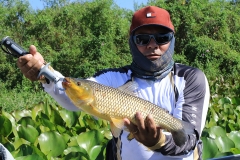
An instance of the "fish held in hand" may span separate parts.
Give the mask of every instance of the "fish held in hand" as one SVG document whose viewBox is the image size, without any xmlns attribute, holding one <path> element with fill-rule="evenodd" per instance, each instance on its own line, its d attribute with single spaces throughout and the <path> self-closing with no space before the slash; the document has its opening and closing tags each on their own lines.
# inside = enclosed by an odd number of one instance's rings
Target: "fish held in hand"
<svg viewBox="0 0 240 160">
<path fill-rule="evenodd" d="M 137 83 L 133 81 L 129 81 L 124 85 L 118 88 L 109 87 L 89 80 L 76 78 L 65 77 L 62 83 L 64 89 L 67 95 L 76 107 L 89 114 L 102 119 L 109 121 L 112 133 L 114 137 L 118 137 L 124 127 L 124 123 L 123 119 L 128 118 L 132 123 L 136 124 L 135 117 L 136 112 L 139 111 L 145 120 L 147 115 L 151 114 L 153 118 L 156 125 L 161 128 L 171 132 L 174 141 L 176 145 L 180 146 L 184 145 L 188 138 L 188 134 L 192 134 L 194 131 L 194 126 L 191 124 L 180 120 L 174 117 L 158 106 L 148 101 L 138 97 L 134 94 L 133 90 L 137 87 Z"/>
</svg>

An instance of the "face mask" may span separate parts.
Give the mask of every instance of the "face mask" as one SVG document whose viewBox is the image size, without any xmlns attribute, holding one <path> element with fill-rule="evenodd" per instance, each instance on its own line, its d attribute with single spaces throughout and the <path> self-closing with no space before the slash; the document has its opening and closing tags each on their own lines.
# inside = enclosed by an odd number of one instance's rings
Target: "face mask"
<svg viewBox="0 0 240 160">
<path fill-rule="evenodd" d="M 141 78 L 157 80 L 155 79 L 161 79 L 167 76 L 168 74 L 171 70 L 173 66 L 174 62 L 173 58 L 172 58 L 174 51 L 175 40 L 174 35 L 170 43 L 168 50 L 159 58 L 153 61 L 151 61 L 144 56 L 143 55 L 137 48 L 135 42 L 134 44 L 133 36 L 130 36 L 129 41 L 130 48 L 132 56 L 131 70 L 132 70 L 134 76 Z"/>
</svg>

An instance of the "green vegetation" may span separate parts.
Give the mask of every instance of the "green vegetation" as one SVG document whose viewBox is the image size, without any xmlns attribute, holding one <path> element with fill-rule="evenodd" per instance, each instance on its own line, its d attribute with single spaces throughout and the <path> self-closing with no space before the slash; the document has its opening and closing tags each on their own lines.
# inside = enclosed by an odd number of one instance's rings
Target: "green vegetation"
<svg viewBox="0 0 240 160">
<path fill-rule="evenodd" d="M 107 122 L 102 120 L 96 120 L 83 112 L 71 112 L 55 105 L 49 104 L 47 99 L 43 99 L 44 103 L 36 105 L 29 109 L 15 111 L 10 114 L 2 110 L 0 118 L 0 142 L 3 143 L 17 160 L 26 159 L 52 159 L 61 158 L 65 160 L 72 159 L 90 160 L 99 159 L 104 159 L 106 145 L 108 140 L 112 138 Z"/>
<path fill-rule="evenodd" d="M 2 38 L 8 35 L 27 50 L 30 44 L 34 44 L 52 66 L 66 76 L 79 77 L 89 77 L 99 70 L 106 68 L 111 68 L 129 64 L 131 60 L 128 44 L 128 31 L 133 11 L 120 8 L 111 0 L 79 1 L 71 3 L 67 0 L 44 0 L 46 7 L 42 10 L 33 10 L 25 0 L 0 0 L 0 19 L 1 23 L 0 31 Z M 203 159 L 234 154 L 240 154 L 240 119 L 240 80 L 239 76 L 240 66 L 240 38 L 240 1 L 208 0 L 201 1 L 195 0 L 188 1 L 178 0 L 151 0 L 148 4 L 166 8 L 171 14 L 176 34 L 175 60 L 180 63 L 184 63 L 199 68 L 205 72 L 209 81 L 211 93 L 211 98 L 207 120 L 202 137 L 204 145 Z M 23 159 L 69 159 L 69 157 L 77 159 L 103 159 L 107 140 L 111 138 L 108 128 L 107 122 L 95 119 L 81 112 L 70 112 L 60 107 L 49 95 L 45 94 L 39 82 L 31 82 L 24 77 L 17 68 L 15 59 L 0 50 L 0 128 L 0 143 L 4 144 L 18 160 Z M 135 4 L 136 10 L 142 6 Z M 47 145 L 43 137 L 47 137 Z"/>
</svg>

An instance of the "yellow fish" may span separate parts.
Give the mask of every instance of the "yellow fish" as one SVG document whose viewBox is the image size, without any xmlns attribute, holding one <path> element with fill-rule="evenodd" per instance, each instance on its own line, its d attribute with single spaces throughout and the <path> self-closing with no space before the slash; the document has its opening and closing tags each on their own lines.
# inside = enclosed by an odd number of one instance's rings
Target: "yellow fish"
<svg viewBox="0 0 240 160">
<path fill-rule="evenodd" d="M 130 81 L 124 85 L 118 88 L 109 87 L 89 80 L 81 79 L 66 77 L 62 83 L 64 89 L 67 95 L 75 106 L 89 114 L 102 119 L 109 121 L 112 133 L 115 137 L 119 136 L 124 126 L 123 118 L 128 118 L 132 123 L 136 124 L 135 117 L 136 112 L 139 111 L 145 119 L 150 113 L 154 120 L 155 124 L 161 128 L 171 132 L 174 141 L 176 145 L 181 146 L 186 142 L 188 133 L 194 133 L 194 126 L 191 124 L 180 120 L 174 117 L 158 106 L 148 101 L 138 97 L 132 94 L 135 86 L 136 88 L 136 82 Z M 133 137 L 131 134 L 129 137 Z"/>
</svg>

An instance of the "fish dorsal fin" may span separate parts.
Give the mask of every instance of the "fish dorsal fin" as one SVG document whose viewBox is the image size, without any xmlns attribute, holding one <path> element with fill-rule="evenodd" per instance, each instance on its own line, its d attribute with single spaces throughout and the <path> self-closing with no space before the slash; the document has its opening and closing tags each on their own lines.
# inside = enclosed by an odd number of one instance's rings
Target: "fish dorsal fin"
<svg viewBox="0 0 240 160">
<path fill-rule="evenodd" d="M 125 83 L 125 84 L 117 88 L 120 90 L 126 93 L 130 94 L 134 96 L 137 96 L 137 92 L 136 91 L 138 87 L 138 85 L 135 81 L 129 80 Z"/>
<path fill-rule="evenodd" d="M 111 124 L 110 122 L 111 131 L 114 137 L 119 137 L 124 126 L 124 121 L 121 119 L 119 119 L 111 118 Z"/>
</svg>

